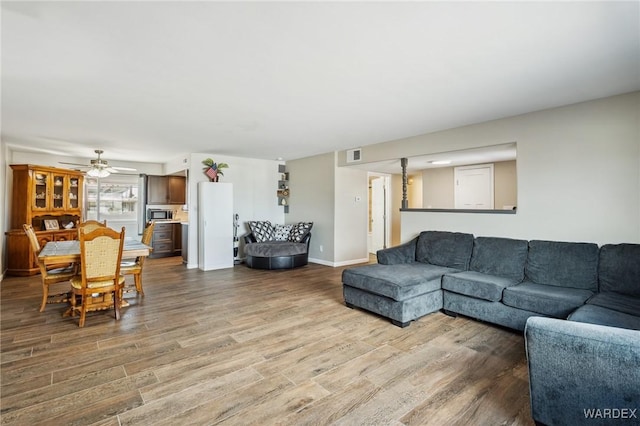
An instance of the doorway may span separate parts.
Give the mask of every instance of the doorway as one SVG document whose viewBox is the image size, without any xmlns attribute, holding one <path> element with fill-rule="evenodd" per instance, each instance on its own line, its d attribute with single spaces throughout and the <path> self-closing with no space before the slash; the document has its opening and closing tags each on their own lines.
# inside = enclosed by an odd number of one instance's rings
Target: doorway
<svg viewBox="0 0 640 426">
<path fill-rule="evenodd" d="M 387 248 L 390 243 L 391 220 L 390 183 L 390 176 L 381 174 L 369 173 L 368 179 L 369 181 L 369 215 L 368 219 L 369 223 L 368 244 L 369 253 L 374 254 L 381 249 Z"/>
</svg>

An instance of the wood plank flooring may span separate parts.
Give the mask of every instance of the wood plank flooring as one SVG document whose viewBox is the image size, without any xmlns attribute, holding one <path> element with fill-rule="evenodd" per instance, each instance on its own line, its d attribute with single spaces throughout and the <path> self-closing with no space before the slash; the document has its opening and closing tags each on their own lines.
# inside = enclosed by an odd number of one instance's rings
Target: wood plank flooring
<svg viewBox="0 0 640 426">
<path fill-rule="evenodd" d="M 461 317 L 452 318 L 440 313 L 431 314 L 402 329 L 373 314 L 345 307 L 342 296 L 341 275 L 343 269 L 312 264 L 292 271 L 259 271 L 238 265 L 230 269 L 206 272 L 185 269 L 179 257 L 146 260 L 144 277 L 145 298 L 129 293 L 121 321 L 116 322 L 109 311 L 90 313 L 82 330 L 77 325 L 77 318 L 61 318 L 65 305 L 47 305 L 45 313 L 38 313 L 41 292 L 39 277 L 6 277 L 0 286 L 1 362 L 0 412 L 2 425 L 305 425 L 532 425 L 523 338 L 522 334 Z"/>
</svg>

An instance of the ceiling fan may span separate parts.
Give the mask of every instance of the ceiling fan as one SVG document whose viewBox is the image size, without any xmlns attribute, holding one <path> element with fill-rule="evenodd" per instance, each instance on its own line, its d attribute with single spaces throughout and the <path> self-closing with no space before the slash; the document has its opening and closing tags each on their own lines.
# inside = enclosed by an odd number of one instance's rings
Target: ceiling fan
<svg viewBox="0 0 640 426">
<path fill-rule="evenodd" d="M 108 161 L 100 158 L 104 151 L 99 149 L 94 150 L 98 157 L 95 159 L 90 160 L 90 164 L 88 165 L 75 163 L 61 162 L 58 163 L 63 164 L 83 167 L 88 169 L 86 172 L 87 176 L 103 178 L 108 176 L 112 173 L 118 173 L 121 171 L 136 171 L 136 168 L 121 167 L 109 166 Z"/>
</svg>

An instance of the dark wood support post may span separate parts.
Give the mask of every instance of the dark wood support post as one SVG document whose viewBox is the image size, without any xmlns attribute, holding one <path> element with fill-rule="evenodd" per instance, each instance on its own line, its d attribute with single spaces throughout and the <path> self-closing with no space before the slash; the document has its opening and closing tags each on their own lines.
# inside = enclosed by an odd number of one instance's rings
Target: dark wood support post
<svg viewBox="0 0 640 426">
<path fill-rule="evenodd" d="M 407 172 L 406 167 L 407 169 L 408 159 L 406 158 L 401 158 L 402 176 L 402 199 L 401 208 L 403 209 L 407 209 L 408 207 L 407 190 L 407 185 L 408 181 L 407 176 Z"/>
</svg>

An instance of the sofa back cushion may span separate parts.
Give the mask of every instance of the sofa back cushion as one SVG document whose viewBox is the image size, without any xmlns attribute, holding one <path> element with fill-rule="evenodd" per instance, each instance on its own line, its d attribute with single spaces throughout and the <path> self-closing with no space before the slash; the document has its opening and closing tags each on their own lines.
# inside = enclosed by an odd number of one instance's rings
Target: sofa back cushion
<svg viewBox="0 0 640 426">
<path fill-rule="evenodd" d="M 453 268 L 461 270 L 468 270 L 471 256 L 473 249 L 473 234 L 438 231 L 424 231 L 419 235 L 416 247 L 416 261 L 429 264 Z"/>
<path fill-rule="evenodd" d="M 529 244 L 529 248 L 525 273 L 527 279 L 536 283 L 557 286 L 597 291 L 597 278 L 599 250 L 597 244 L 589 243 L 559 242 L 532 240 Z"/>
<path fill-rule="evenodd" d="M 640 297 L 640 244 L 610 244 L 600 247 L 599 268 L 599 288 L 601 292 L 614 292 L 637 297 Z"/>
<path fill-rule="evenodd" d="M 520 283 L 524 278 L 524 272 L 528 249 L 528 241 L 507 238 L 485 237 L 477 237 L 474 241 L 473 252 L 470 265 L 470 270 L 478 272 L 512 279 Z"/>
</svg>

